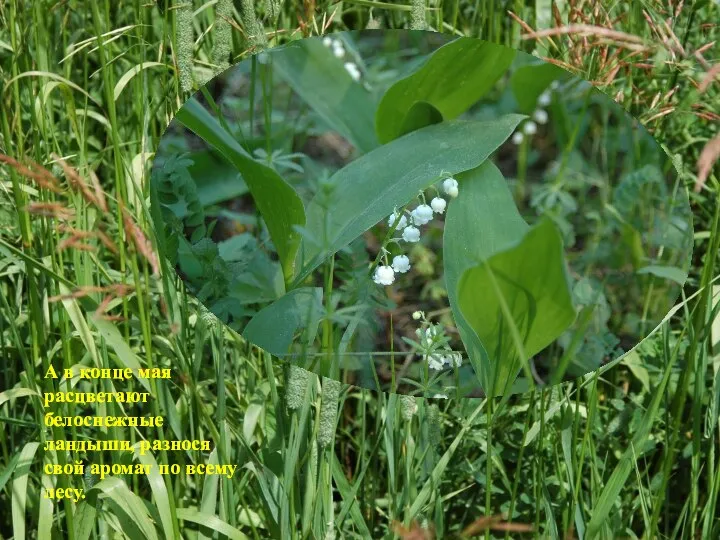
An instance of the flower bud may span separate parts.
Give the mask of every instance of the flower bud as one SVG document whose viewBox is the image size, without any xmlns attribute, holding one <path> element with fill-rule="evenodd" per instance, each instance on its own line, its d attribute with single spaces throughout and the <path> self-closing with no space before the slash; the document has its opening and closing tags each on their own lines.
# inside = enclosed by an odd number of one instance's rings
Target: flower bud
<svg viewBox="0 0 720 540">
<path fill-rule="evenodd" d="M 350 62 L 345 62 L 344 66 L 346 70 L 354 81 L 358 81 L 360 79 L 361 75 L 361 74 L 358 68 L 354 63 Z"/>
<path fill-rule="evenodd" d="M 539 106 L 545 107 L 548 106 L 551 102 L 551 94 L 549 91 L 546 91 L 539 95 L 537 102 Z"/>
<path fill-rule="evenodd" d="M 458 181 L 451 177 L 444 180 L 443 185 L 443 189 L 445 193 L 452 197 L 457 197 L 458 193 Z"/>
<path fill-rule="evenodd" d="M 344 48 L 342 44 L 339 40 L 335 40 L 332 45 L 333 53 L 336 58 L 343 58 L 345 54 L 345 52 Z"/>
</svg>

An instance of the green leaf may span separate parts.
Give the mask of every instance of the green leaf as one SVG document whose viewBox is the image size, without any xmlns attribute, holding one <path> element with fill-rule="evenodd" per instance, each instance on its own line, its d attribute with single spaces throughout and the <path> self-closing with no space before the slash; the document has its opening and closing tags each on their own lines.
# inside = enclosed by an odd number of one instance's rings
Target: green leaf
<svg viewBox="0 0 720 540">
<path fill-rule="evenodd" d="M 117 509 L 122 514 L 123 521 L 128 519 L 127 523 L 132 524 L 149 540 L 157 540 L 157 534 L 151 518 L 144 504 L 142 499 L 132 492 L 123 481 L 116 477 L 107 477 L 87 491 L 87 496 L 91 503 L 96 495 L 99 498 L 106 498 L 113 502 Z"/>
<path fill-rule="evenodd" d="M 436 50 L 422 67 L 409 76 L 397 82 L 387 90 L 378 106 L 375 117 L 376 129 L 380 142 L 386 143 L 410 131 L 437 121 L 437 115 L 446 120 L 455 118 L 475 103 L 494 86 L 510 66 L 516 51 L 510 48 L 472 38 L 458 38 Z"/>
<path fill-rule="evenodd" d="M 687 278 L 687 274 L 688 273 L 677 267 L 671 266 L 664 266 L 651 265 L 638 269 L 637 274 L 651 274 L 660 278 L 672 280 L 673 281 L 680 285 L 684 284 Z"/>
<path fill-rule="evenodd" d="M 309 236 L 320 240 L 322 246 L 304 240 L 300 252 L 302 259 L 296 283 L 300 282 L 327 258 L 344 247 L 368 229 L 389 216 L 395 208 L 405 205 L 431 184 L 441 179 L 444 174 L 456 174 L 476 167 L 488 158 L 510 135 L 523 117 L 519 115 L 507 115 L 494 121 L 453 121 L 425 127 L 386 144 L 350 163 L 329 179 L 331 192 L 327 198 L 321 193 L 315 196 L 307 208 L 308 221 L 306 227 Z"/>
<path fill-rule="evenodd" d="M 78 505 L 74 516 L 75 536 L 75 540 L 87 540 L 93 532 L 96 520 L 96 512 L 95 507 L 87 503 L 87 501 L 81 501 Z"/>
<path fill-rule="evenodd" d="M 308 343 L 313 342 L 319 319 L 318 314 L 322 309 L 322 288 L 300 288 L 291 291 L 257 313 L 245 328 L 242 336 L 255 345 L 276 356 L 285 356 L 297 331 L 306 327 L 308 331 Z"/>
<path fill-rule="evenodd" d="M 294 272 L 294 260 L 301 239 L 294 227 L 305 223 L 305 213 L 302 201 L 293 188 L 274 170 L 254 160 L 242 147 L 196 99 L 192 98 L 177 112 L 176 118 L 184 125 L 218 151 L 235 166 L 242 175 L 267 226 L 280 259 L 286 281 L 290 279 Z"/>
<path fill-rule="evenodd" d="M 479 265 L 464 271 L 458 289 L 459 307 L 468 323 L 478 335 L 490 358 L 492 375 L 490 388 L 494 395 L 504 395 L 515 379 L 523 363 L 546 347 L 574 322 L 576 314 L 572 301 L 564 259 L 562 237 L 550 218 L 544 218 L 526 233 L 520 242 L 508 250 L 499 252 L 484 260 Z M 477 231 L 478 236 L 489 232 Z"/>
<path fill-rule="evenodd" d="M 464 271 L 500 251 L 506 250 L 521 239 L 529 228 L 518 211 L 507 183 L 495 165 L 488 161 L 477 168 L 458 175 L 460 195 L 448 205 L 443 241 L 444 276 L 451 310 L 470 361 L 483 388 L 489 388 L 491 377 L 491 366 L 483 344 L 465 318 L 459 307 L 458 286 Z"/>
<path fill-rule="evenodd" d="M 12 495 L 11 500 L 12 525 L 14 538 L 25 538 L 26 530 L 26 521 L 25 517 L 28 499 L 28 482 L 31 466 L 36 452 L 39 446 L 38 442 L 29 442 L 24 445 L 14 469 L 14 477 L 11 490 Z"/>
<path fill-rule="evenodd" d="M 247 186 L 235 167 L 222 158 L 217 157 L 213 151 L 200 151 L 189 154 L 192 164 L 188 167 L 188 171 L 195 182 L 198 196 L 204 208 L 222 202 L 241 196 L 248 192 Z"/>
<path fill-rule="evenodd" d="M 344 137 L 363 153 L 368 152 L 378 146 L 373 124 L 375 106 L 368 91 L 361 85 L 355 82 L 344 68 L 344 62 L 333 55 L 330 49 L 324 46 L 320 38 L 312 38 L 294 42 L 285 47 L 276 48 L 268 52 L 273 67 L 300 97 L 334 130 Z"/>
<path fill-rule="evenodd" d="M 510 81 L 511 88 L 519 107 L 519 111 L 525 113 L 531 113 L 536 107 L 538 98 L 549 86 L 554 80 L 562 78 L 568 73 L 561 68 L 553 64 L 545 62 L 541 63 L 526 65 L 515 70 L 511 76 Z"/>
<path fill-rule="evenodd" d="M 248 537 L 240 531 L 214 515 L 200 512 L 195 509 L 187 508 L 177 510 L 178 519 L 192 522 L 212 530 L 214 530 L 233 540 L 246 540 Z"/>
<path fill-rule="evenodd" d="M 117 101 L 120 95 L 131 79 L 141 71 L 148 68 L 155 67 L 171 67 L 161 62 L 149 61 L 151 62 L 142 62 L 129 69 L 118 81 L 114 88 L 113 97 L 114 101 Z"/>
<path fill-rule="evenodd" d="M 116 353 L 117 363 L 121 368 L 131 368 L 136 375 L 142 365 L 138 357 L 131 349 L 116 326 L 110 322 L 93 314 L 89 317 L 100 334 L 105 340 L 108 346 Z M 148 391 L 150 391 L 150 386 L 147 378 L 138 378 L 138 382 Z"/>
<path fill-rule="evenodd" d="M 146 476 L 152 492 L 156 509 L 160 517 L 160 521 L 166 538 L 170 540 L 174 537 L 175 530 L 173 526 L 173 511 L 171 502 L 163 476 L 160 474 L 158 465 L 154 456 L 149 452 L 141 453 L 140 448 L 141 443 L 137 443 L 133 446 L 134 458 L 147 468 Z"/>
<path fill-rule="evenodd" d="M 28 396 L 39 396 L 38 392 L 32 389 L 28 388 L 13 388 L 0 393 L 0 406 L 2 406 L 5 402 L 10 400 Z"/>
</svg>

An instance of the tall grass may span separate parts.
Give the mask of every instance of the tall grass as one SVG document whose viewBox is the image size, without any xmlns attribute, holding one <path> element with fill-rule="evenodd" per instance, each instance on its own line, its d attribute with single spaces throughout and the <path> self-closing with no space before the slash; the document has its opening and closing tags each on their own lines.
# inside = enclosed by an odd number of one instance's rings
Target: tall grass
<svg viewBox="0 0 720 540">
<path fill-rule="evenodd" d="M 123 2 L 28 2 L 10 0 L 0 6 L 1 153 L 9 157 L 0 170 L 0 421 L 0 536 L 16 538 L 186 537 L 275 538 L 467 537 L 484 534 L 488 537 L 719 537 L 720 457 L 720 360 L 717 339 L 720 232 L 720 195 L 716 171 L 692 198 L 696 242 L 691 275 L 678 308 L 645 343 L 622 360 L 575 382 L 515 397 L 503 404 L 484 400 L 415 400 L 335 384 L 282 367 L 224 327 L 184 292 L 183 283 L 156 253 L 163 247 L 152 233 L 148 178 L 154 149 L 169 120 L 189 93 L 222 66 L 229 24 L 232 62 L 255 50 L 312 34 L 365 27 L 371 19 L 382 28 L 406 28 L 423 3 L 427 28 L 488 39 L 540 53 L 594 81 L 648 126 L 673 157 L 687 187 L 695 184 L 695 164 L 717 121 L 717 81 L 701 93 L 697 86 L 718 58 L 716 49 L 718 5 L 689 3 L 675 14 L 676 3 L 616 4 L 608 12 L 599 4 L 571 3 L 563 9 L 516 1 L 414 2 L 412 6 L 359 0 L 330 3 L 237 3 L 229 18 L 217 13 L 227 3 Z M 163 415 L 163 428 L 45 428 L 42 394 L 75 388 L 84 391 L 143 391 L 140 381 L 45 379 L 50 364 L 58 370 L 76 367 L 171 367 L 173 379 L 148 381 L 153 398 L 148 409 L 109 403 L 90 409 L 58 403 L 49 409 L 57 415 Z M 43 475 L 44 463 L 75 463 L 237 463 L 234 478 L 149 474 L 104 478 Z M 208 439 L 213 453 L 161 451 L 147 456 L 112 451 L 82 455 L 43 451 L 46 440 Z M 41 498 L 42 487 L 87 488 L 87 499 L 75 503 Z"/>
</svg>

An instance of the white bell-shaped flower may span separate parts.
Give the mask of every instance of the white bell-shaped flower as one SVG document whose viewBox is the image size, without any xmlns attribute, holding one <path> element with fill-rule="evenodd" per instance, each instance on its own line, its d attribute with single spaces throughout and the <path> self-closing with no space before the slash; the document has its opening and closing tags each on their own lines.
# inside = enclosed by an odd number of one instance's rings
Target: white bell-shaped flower
<svg viewBox="0 0 720 540">
<path fill-rule="evenodd" d="M 513 134 L 512 139 L 513 144 L 518 145 L 519 145 L 523 142 L 524 138 L 524 134 L 520 131 L 518 131 Z"/>
<path fill-rule="evenodd" d="M 333 43 L 333 39 L 327 36 L 323 38 L 322 42 L 325 47 L 331 47 Z"/>
<path fill-rule="evenodd" d="M 451 177 L 443 180 L 443 189 L 449 196 L 454 198 L 458 196 L 458 181 Z"/>
<path fill-rule="evenodd" d="M 403 214 L 399 214 L 398 212 L 394 212 L 388 219 L 388 227 L 392 228 L 395 224 L 395 223 L 399 218 L 398 224 L 396 229 L 404 229 L 407 225 L 407 217 Z"/>
<path fill-rule="evenodd" d="M 344 66 L 346 70 L 354 81 L 359 81 L 361 74 L 356 64 L 355 64 L 351 62 L 345 62 Z"/>
<path fill-rule="evenodd" d="M 393 270 L 397 273 L 405 273 L 410 270 L 410 265 L 409 258 L 404 255 L 398 255 L 393 258 L 392 265 Z"/>
<path fill-rule="evenodd" d="M 534 135 L 537 131 L 537 125 L 535 122 L 531 121 L 527 121 L 523 126 L 523 130 L 526 135 Z"/>
<path fill-rule="evenodd" d="M 411 214 L 413 224 L 418 225 L 424 225 L 431 221 L 433 216 L 433 211 L 431 207 L 425 204 L 421 204 L 412 211 Z"/>
<path fill-rule="evenodd" d="M 345 50 L 342 44 L 339 40 L 335 40 L 332 45 L 333 53 L 336 58 L 343 58 L 345 55 Z"/>
<path fill-rule="evenodd" d="M 551 102 L 551 95 L 550 91 L 543 91 L 538 98 L 537 103 L 542 107 L 544 107 L 548 106 Z"/>
<path fill-rule="evenodd" d="M 533 115 L 533 119 L 539 124 L 546 124 L 548 120 L 548 115 L 546 111 L 542 109 L 539 109 L 535 111 Z"/>
<path fill-rule="evenodd" d="M 375 271 L 373 278 L 373 280 L 376 284 L 383 285 L 391 285 L 394 281 L 395 277 L 395 273 L 392 267 L 388 266 L 378 266 Z"/>
<path fill-rule="evenodd" d="M 440 197 L 436 197 L 432 199 L 430 206 L 434 212 L 439 214 L 443 214 L 446 208 L 446 200 Z"/>
<path fill-rule="evenodd" d="M 420 238 L 420 230 L 412 225 L 404 228 L 402 235 L 402 239 L 407 242 L 414 243 L 418 242 Z"/>
</svg>

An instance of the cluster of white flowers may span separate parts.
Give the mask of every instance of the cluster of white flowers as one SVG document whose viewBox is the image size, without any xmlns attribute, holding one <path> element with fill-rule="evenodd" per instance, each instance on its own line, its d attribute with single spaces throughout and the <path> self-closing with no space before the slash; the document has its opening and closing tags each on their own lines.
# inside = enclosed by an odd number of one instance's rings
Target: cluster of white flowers
<svg viewBox="0 0 720 540">
<path fill-rule="evenodd" d="M 447 340 L 443 338 L 443 330 L 440 325 L 428 323 L 423 312 L 417 310 L 413 315 L 413 319 L 418 320 L 422 319 L 424 322 L 424 327 L 418 328 L 415 332 L 420 345 L 420 352 L 426 358 L 429 368 L 436 371 L 441 371 L 447 367 L 452 368 L 459 368 L 463 361 L 461 353 L 452 351 L 447 345 Z"/>
<path fill-rule="evenodd" d="M 462 355 L 457 352 L 449 352 L 449 354 L 443 354 L 437 353 L 433 354 L 428 357 L 428 367 L 436 371 L 440 371 L 444 369 L 446 365 L 451 368 L 462 366 Z"/>
<path fill-rule="evenodd" d="M 529 137 L 536 133 L 538 128 L 538 124 L 543 125 L 547 123 L 548 119 L 548 113 L 544 108 L 551 104 L 552 98 L 552 91 L 556 90 L 559 85 L 559 81 L 553 81 L 548 89 L 541 93 L 537 100 L 537 106 L 532 115 L 532 119 L 526 121 L 521 125 L 520 129 L 513 134 L 512 141 L 515 145 L 520 145 L 527 135 Z"/>
<path fill-rule="evenodd" d="M 435 214 L 443 214 L 447 205 L 447 201 L 438 195 L 432 199 L 429 205 L 425 202 L 424 195 L 420 193 L 421 203 L 414 209 L 405 213 L 400 212 L 396 209 L 388 219 L 388 226 L 402 232 L 400 237 L 392 240 L 398 242 L 417 243 L 420 239 L 420 227 L 429 223 Z M 396 273 L 404 273 L 410 270 L 410 261 L 406 255 L 397 255 L 393 257 L 391 265 L 387 259 L 387 251 L 383 248 L 386 264 L 377 266 L 373 278 L 374 282 L 380 285 L 390 285 L 394 282 Z M 442 184 L 442 189 L 449 197 L 454 198 L 458 196 L 458 181 L 451 177 L 447 177 Z"/>
<path fill-rule="evenodd" d="M 340 40 L 325 36 L 322 41 L 324 46 L 330 49 L 335 57 L 339 59 L 345 58 L 346 52 L 342 42 Z M 361 73 L 359 67 L 353 62 L 345 62 L 344 67 L 354 81 L 359 81 L 361 77 Z"/>
</svg>

